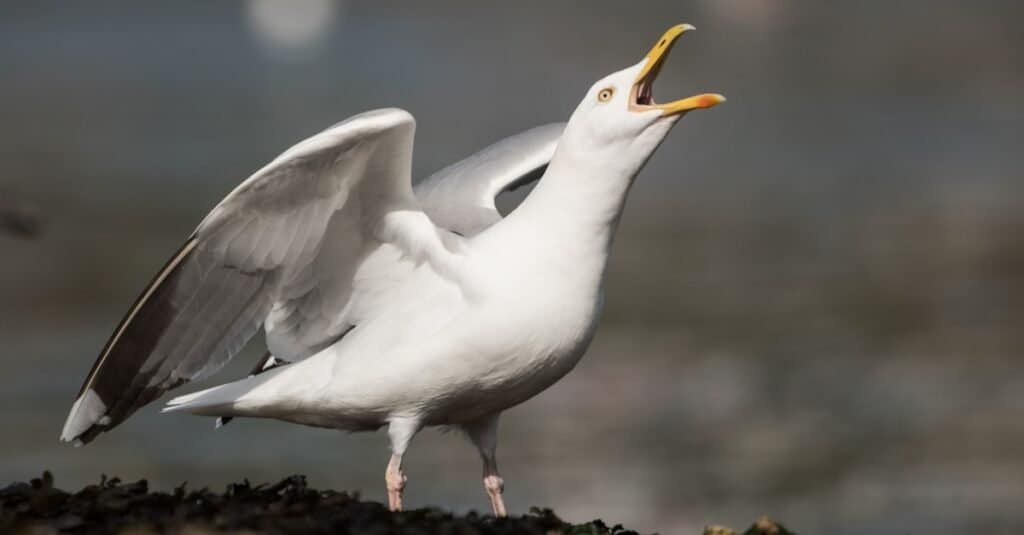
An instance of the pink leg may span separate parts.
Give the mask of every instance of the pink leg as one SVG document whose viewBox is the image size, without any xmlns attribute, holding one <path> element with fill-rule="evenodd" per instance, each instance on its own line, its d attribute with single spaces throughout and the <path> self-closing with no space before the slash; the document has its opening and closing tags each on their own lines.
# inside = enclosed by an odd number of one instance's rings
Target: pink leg
<svg viewBox="0 0 1024 535">
<path fill-rule="evenodd" d="M 393 511 L 401 511 L 403 507 L 403 491 L 406 485 L 407 478 L 402 470 L 402 457 L 410 441 L 420 427 L 416 420 L 405 418 L 394 418 L 390 423 L 388 428 L 389 438 L 391 443 L 392 455 L 387 466 L 385 477 L 388 495 L 389 509 Z"/>
<path fill-rule="evenodd" d="M 507 517 L 507 510 L 502 498 L 503 486 L 503 480 L 499 474 L 496 459 L 496 446 L 498 414 L 463 427 L 480 453 L 483 464 L 483 484 L 491 505 L 494 515 L 498 517 Z"/>
<path fill-rule="evenodd" d="M 490 500 L 493 513 L 497 517 L 507 517 L 507 511 L 502 496 L 504 485 L 503 480 L 498 473 L 496 463 L 493 458 L 489 462 L 485 459 L 484 466 L 484 471 L 483 484 Z"/>
<path fill-rule="evenodd" d="M 401 511 L 403 507 L 402 500 L 402 495 L 407 479 L 401 468 L 401 456 L 397 455 L 392 455 L 386 469 L 386 482 L 388 495 L 389 509 L 392 511 Z"/>
</svg>

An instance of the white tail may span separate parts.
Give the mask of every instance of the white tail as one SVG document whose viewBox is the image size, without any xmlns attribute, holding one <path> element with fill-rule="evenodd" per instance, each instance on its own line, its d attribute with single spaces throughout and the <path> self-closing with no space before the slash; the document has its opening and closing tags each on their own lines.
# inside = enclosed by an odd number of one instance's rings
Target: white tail
<svg viewBox="0 0 1024 535">
<path fill-rule="evenodd" d="M 277 374 L 271 372 L 249 377 L 245 379 L 217 386 L 171 399 L 161 412 L 185 411 L 193 414 L 209 416 L 229 416 L 240 415 L 236 405 L 249 393 L 272 376 Z"/>
</svg>

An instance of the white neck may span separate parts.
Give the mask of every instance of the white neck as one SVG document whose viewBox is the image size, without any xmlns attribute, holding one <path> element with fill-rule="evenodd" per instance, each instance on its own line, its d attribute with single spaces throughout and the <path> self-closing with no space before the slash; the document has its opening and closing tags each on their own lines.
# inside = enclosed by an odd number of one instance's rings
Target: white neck
<svg viewBox="0 0 1024 535">
<path fill-rule="evenodd" d="M 547 170 L 531 193 L 512 213 L 479 236 L 495 247 L 494 254 L 524 270 L 541 269 L 565 282 L 578 284 L 593 291 L 599 291 L 613 240 L 629 190 L 635 177 L 675 123 L 675 119 L 652 124 L 638 135 L 632 137 L 595 139 L 589 125 L 577 117 L 578 109 L 567 126 Z"/>
<path fill-rule="evenodd" d="M 575 148 L 572 139 L 563 138 L 546 171 L 533 190 L 517 208 L 491 229 L 497 246 L 499 241 L 503 250 L 501 255 L 525 270 L 543 269 L 547 276 L 556 278 L 564 285 L 574 285 L 587 292 L 600 292 L 613 239 L 629 189 L 643 162 L 628 166 L 626 158 L 617 159 L 618 165 Z"/>
<path fill-rule="evenodd" d="M 581 113 L 578 109 L 570 119 L 546 172 L 529 196 L 508 216 L 509 223 L 529 227 L 542 235 L 549 235 L 552 241 L 567 239 L 576 241 L 585 240 L 601 245 L 607 253 L 618 224 L 628 192 L 636 176 L 676 122 L 677 117 L 651 124 L 636 136 L 596 141 L 584 119 L 576 116 Z"/>
<path fill-rule="evenodd" d="M 509 215 L 509 222 L 517 226 L 530 227 L 548 242 L 566 246 L 566 239 L 577 244 L 584 240 L 589 245 L 605 250 L 609 248 L 622 211 L 625 200 L 633 179 L 631 169 L 616 169 L 580 154 L 564 144 L 559 146 L 545 173 L 535 188 L 516 210 Z"/>
</svg>

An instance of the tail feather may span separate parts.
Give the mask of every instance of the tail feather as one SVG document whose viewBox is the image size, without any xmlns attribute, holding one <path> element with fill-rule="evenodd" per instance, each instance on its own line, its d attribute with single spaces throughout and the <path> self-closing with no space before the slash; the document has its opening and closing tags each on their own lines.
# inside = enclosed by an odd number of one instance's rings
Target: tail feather
<svg viewBox="0 0 1024 535">
<path fill-rule="evenodd" d="M 217 386 L 171 399 L 161 412 L 169 412 L 184 411 L 202 415 L 217 416 L 231 415 L 231 410 L 240 397 L 249 391 L 253 385 L 247 384 L 248 378 L 244 380 Z"/>
<path fill-rule="evenodd" d="M 174 398 L 168 401 L 162 412 L 170 412 L 183 411 L 198 415 L 213 416 L 237 416 L 242 415 L 239 405 L 240 401 L 249 409 L 255 400 L 249 394 L 256 388 L 270 380 L 287 367 L 283 365 L 272 365 L 264 365 L 264 371 L 237 381 L 220 385 Z"/>
<path fill-rule="evenodd" d="M 238 404 L 255 387 L 264 382 L 265 377 L 249 377 L 242 380 L 217 386 L 171 399 L 161 412 L 172 412 L 183 411 L 198 415 L 211 416 L 234 416 L 239 415 Z"/>
<path fill-rule="evenodd" d="M 284 365 L 290 364 L 290 362 L 275 357 L 268 351 L 260 361 L 258 361 L 250 373 L 250 377 L 266 372 Z M 219 429 L 233 420 L 234 416 L 219 416 L 215 423 L 215 429 Z"/>
</svg>

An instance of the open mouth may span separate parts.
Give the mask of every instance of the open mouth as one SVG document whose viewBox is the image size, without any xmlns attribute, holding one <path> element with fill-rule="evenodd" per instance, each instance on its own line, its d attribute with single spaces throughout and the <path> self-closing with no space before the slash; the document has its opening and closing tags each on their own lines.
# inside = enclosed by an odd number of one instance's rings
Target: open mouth
<svg viewBox="0 0 1024 535">
<path fill-rule="evenodd" d="M 695 109 L 706 109 L 725 101 L 725 97 L 719 94 L 709 93 L 694 96 L 664 104 L 657 104 L 653 97 L 653 84 L 660 72 L 664 62 L 675 42 L 682 34 L 695 28 L 688 24 L 682 24 L 671 28 L 663 35 L 647 55 L 645 64 L 632 87 L 629 102 L 629 110 L 641 112 L 657 109 L 662 111 L 662 116 L 677 115 Z"/>
<path fill-rule="evenodd" d="M 656 70 L 652 71 L 644 78 L 634 85 L 633 91 L 635 96 L 631 101 L 638 106 L 651 106 L 654 104 L 653 97 L 653 82 L 661 68 L 660 62 Z"/>
</svg>

